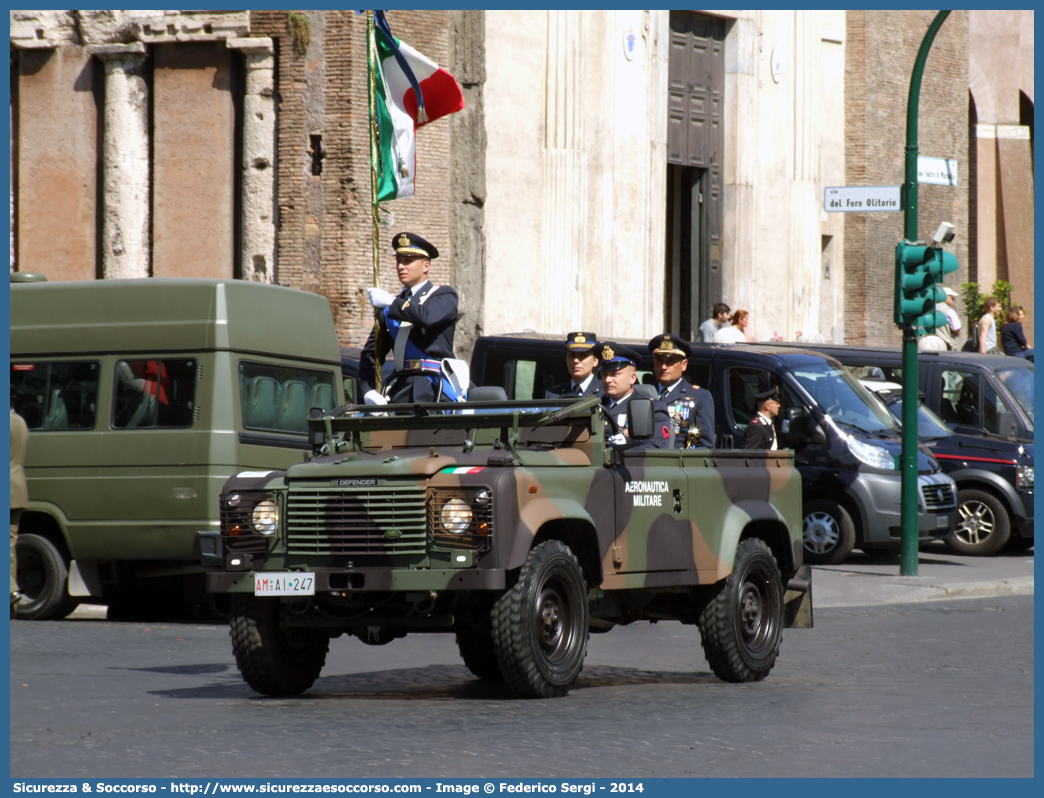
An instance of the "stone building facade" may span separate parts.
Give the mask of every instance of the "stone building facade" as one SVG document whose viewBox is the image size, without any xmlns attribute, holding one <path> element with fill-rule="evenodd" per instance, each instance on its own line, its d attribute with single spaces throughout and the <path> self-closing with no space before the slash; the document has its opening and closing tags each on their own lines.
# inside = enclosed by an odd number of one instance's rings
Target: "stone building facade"
<svg viewBox="0 0 1044 798">
<path fill-rule="evenodd" d="M 1034 97 L 1033 10 L 1014 11 L 969 11 L 969 58 L 971 201 L 975 245 L 969 250 L 971 278 L 987 292 L 998 278 L 1012 284 L 1012 303 L 1023 305 L 1028 316 L 1024 325 L 1028 340 L 1033 341 L 1034 307 L 1033 277 L 1034 235 L 1033 124 Z"/>
<path fill-rule="evenodd" d="M 936 11 L 849 11 L 846 15 L 847 37 L 845 113 L 845 185 L 900 185 L 904 181 L 907 104 L 911 72 L 928 25 Z M 968 12 L 954 11 L 940 28 L 925 64 L 919 103 L 919 154 L 958 160 L 958 187 L 919 184 L 918 237 L 929 240 L 942 220 L 954 224 L 958 234 L 950 250 L 957 255 L 960 270 L 946 280 L 955 289 L 968 278 L 969 180 L 959 172 L 968 164 L 967 124 Z M 846 344 L 898 346 L 902 336 L 893 321 L 895 246 L 903 237 L 904 213 L 845 214 L 846 280 Z"/>
<path fill-rule="evenodd" d="M 688 336 L 718 300 L 749 311 L 756 336 L 890 345 L 899 339 L 891 319 L 892 251 L 902 232 L 902 214 L 826 214 L 822 201 L 826 186 L 901 183 L 908 74 L 931 12 L 755 11 L 389 11 L 392 32 L 453 73 L 463 87 L 466 109 L 417 130 L 417 195 L 386 204 L 381 234 L 381 285 L 396 287 L 389 237 L 400 229 L 416 230 L 440 246 L 432 280 L 456 286 L 462 300 L 457 352 L 466 357 L 477 335 L 527 330 L 552 333 L 591 328 L 604 337 L 648 337 L 667 328 Z M 329 297 L 342 345 L 361 345 L 373 323 L 363 288 L 373 283 L 364 18 L 351 11 L 252 12 L 106 11 L 12 12 L 12 269 L 45 271 L 52 280 L 129 276 L 225 276 L 276 282 Z M 969 160 L 968 142 L 969 14 L 955 11 L 940 32 L 928 63 L 921 103 L 921 153 Z M 922 235 L 945 219 L 958 227 L 959 283 L 967 278 L 969 241 L 984 212 L 970 218 L 968 179 L 957 187 L 921 186 Z"/>
</svg>

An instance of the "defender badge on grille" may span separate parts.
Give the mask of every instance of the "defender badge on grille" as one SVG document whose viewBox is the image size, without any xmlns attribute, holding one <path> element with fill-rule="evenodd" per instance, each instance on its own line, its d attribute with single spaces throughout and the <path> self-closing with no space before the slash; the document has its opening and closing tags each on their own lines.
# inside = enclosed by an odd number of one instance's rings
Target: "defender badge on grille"
<svg viewBox="0 0 1044 798">
<path fill-rule="evenodd" d="M 397 529 L 390 529 L 383 532 L 383 537 L 387 540 L 397 540 L 402 537 L 402 532 Z"/>
</svg>

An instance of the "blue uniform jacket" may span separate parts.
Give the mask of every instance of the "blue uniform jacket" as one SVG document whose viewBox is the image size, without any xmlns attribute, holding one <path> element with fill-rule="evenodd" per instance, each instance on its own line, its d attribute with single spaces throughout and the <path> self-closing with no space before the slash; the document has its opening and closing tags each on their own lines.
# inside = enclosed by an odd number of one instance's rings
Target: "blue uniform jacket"
<svg viewBox="0 0 1044 798">
<path fill-rule="evenodd" d="M 661 396 L 675 429 L 675 448 L 685 448 L 688 432 L 691 427 L 696 427 L 700 433 L 699 445 L 713 448 L 715 439 L 715 414 L 713 398 L 709 390 L 695 387 L 683 378 L 668 394 Z"/>
</svg>

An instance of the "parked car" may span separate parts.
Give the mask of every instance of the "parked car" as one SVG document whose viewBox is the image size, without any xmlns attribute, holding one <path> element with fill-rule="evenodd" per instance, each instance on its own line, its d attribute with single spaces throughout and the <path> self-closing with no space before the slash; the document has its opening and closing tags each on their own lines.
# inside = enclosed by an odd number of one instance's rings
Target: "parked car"
<svg viewBox="0 0 1044 798">
<path fill-rule="evenodd" d="M 308 451 L 307 418 L 311 406 L 328 410 L 344 402 L 338 347 L 328 300 L 307 292 L 243 281 L 188 279 L 103 280 L 82 282 L 23 282 L 11 277 L 11 403 L 31 428 L 25 467 L 31 502 L 22 516 L 18 539 L 19 585 L 25 597 L 17 609 L 19 617 L 40 619 L 64 617 L 81 601 L 107 602 L 116 614 L 134 614 L 154 604 L 206 599 L 204 572 L 218 564 L 218 493 L 227 477 L 245 470 L 285 468 Z"/>
<path fill-rule="evenodd" d="M 1033 445 L 1010 440 L 955 433 L 933 412 L 922 404 L 918 407 L 918 439 L 932 451 L 944 472 L 953 478 L 958 487 L 958 524 L 945 539 L 946 545 L 955 553 L 984 556 L 997 554 L 1007 543 L 1008 549 L 1023 550 L 1033 546 L 1033 518 L 1034 462 Z M 864 380 L 863 385 L 880 398 L 901 426 L 902 386 L 893 382 Z"/>
<path fill-rule="evenodd" d="M 734 346 L 693 343 L 686 378 L 711 391 L 715 404 L 714 446 L 719 449 L 742 448 L 747 425 L 755 412 L 754 395 L 774 385 L 779 388 L 785 410 L 776 421 L 780 440 L 795 449 L 796 465 L 802 477 L 804 506 L 803 539 L 806 563 L 838 563 L 856 546 L 871 555 L 897 552 L 901 542 L 900 505 L 900 475 L 896 465 L 902 447 L 898 428 L 891 416 L 836 360 L 817 352 L 792 347 Z M 526 335 L 485 336 L 477 340 L 471 362 L 471 378 L 479 385 L 501 385 L 513 399 L 543 398 L 546 388 L 566 380 L 565 347 L 562 337 Z M 924 446 L 920 448 L 918 468 L 920 538 L 926 540 L 945 537 L 956 523 L 956 486 Z M 646 343 L 625 341 L 640 356 L 639 371 L 641 382 L 655 383 Z"/>
<path fill-rule="evenodd" d="M 918 352 L 919 384 L 927 407 L 935 413 L 956 433 L 1000 438 L 1032 443 L 1034 436 L 1034 364 L 1021 358 L 954 351 Z M 815 344 L 805 347 L 834 358 L 846 366 L 857 379 L 887 380 L 902 384 L 902 352 L 897 349 Z"/>
</svg>

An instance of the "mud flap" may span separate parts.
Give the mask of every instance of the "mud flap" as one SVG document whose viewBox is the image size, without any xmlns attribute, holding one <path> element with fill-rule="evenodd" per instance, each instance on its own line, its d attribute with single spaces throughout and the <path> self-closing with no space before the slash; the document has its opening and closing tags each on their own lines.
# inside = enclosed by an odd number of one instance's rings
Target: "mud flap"
<svg viewBox="0 0 1044 798">
<path fill-rule="evenodd" d="M 813 628 L 812 577 L 811 567 L 807 564 L 799 567 L 793 578 L 787 584 L 784 599 L 785 628 Z"/>
</svg>

